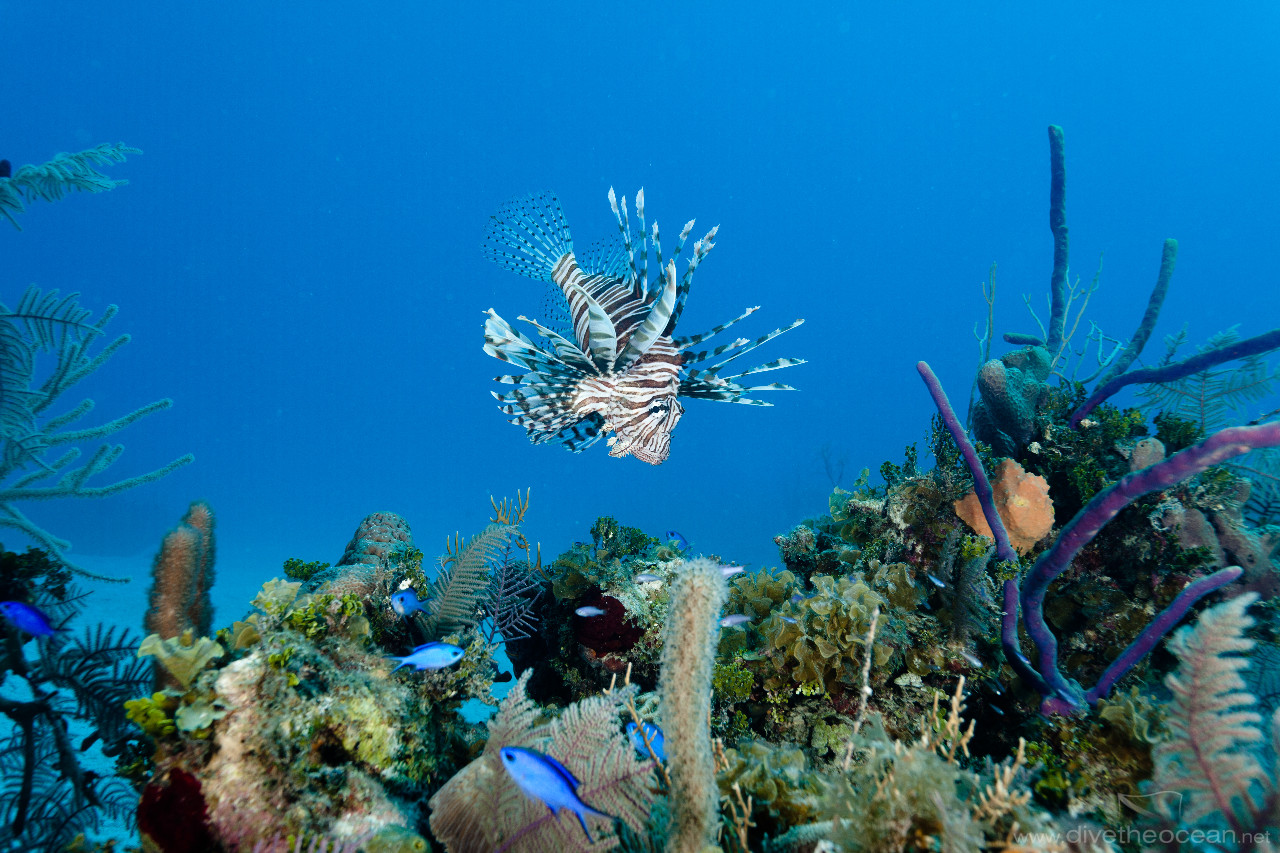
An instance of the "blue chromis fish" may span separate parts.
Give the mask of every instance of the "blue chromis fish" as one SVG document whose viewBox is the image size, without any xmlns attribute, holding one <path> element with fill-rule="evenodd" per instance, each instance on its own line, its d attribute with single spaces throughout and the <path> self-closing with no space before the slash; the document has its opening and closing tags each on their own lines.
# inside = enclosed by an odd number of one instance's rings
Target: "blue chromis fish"
<svg viewBox="0 0 1280 853">
<path fill-rule="evenodd" d="M 575 612 L 579 617 L 590 618 L 605 615 L 606 611 L 598 607 L 589 605 L 577 608 Z"/>
<path fill-rule="evenodd" d="M 426 605 L 418 596 L 415 590 L 410 587 L 401 590 L 392 595 L 390 600 L 392 609 L 401 617 L 406 618 L 416 611 L 428 613 Z"/>
<path fill-rule="evenodd" d="M 584 818 L 587 813 L 612 821 L 612 817 L 588 806 L 578 797 L 576 790 L 581 784 L 566 767 L 553 757 L 527 748 L 509 746 L 501 749 L 500 753 L 503 765 L 510 776 L 525 794 L 542 801 L 557 818 L 559 809 L 567 809 L 578 817 L 588 841 L 593 842 Z"/>
<path fill-rule="evenodd" d="M 393 672 L 404 666 L 413 666 L 417 671 L 442 669 L 455 663 L 461 659 L 465 653 L 463 649 L 455 645 L 441 642 L 432 642 L 417 646 L 408 656 L 388 656 L 401 662 L 391 671 Z"/>
<path fill-rule="evenodd" d="M 651 573 L 640 573 L 635 576 L 634 581 L 637 583 L 662 582 L 662 579 L 659 575 Z"/>
<path fill-rule="evenodd" d="M 650 722 L 643 722 L 639 728 L 633 720 L 626 725 L 626 733 L 630 741 L 642 757 L 649 758 L 651 748 L 655 757 L 662 762 L 666 762 L 664 736 L 661 728 Z M 648 746 L 644 743 L 647 736 Z"/>
<path fill-rule="evenodd" d="M 665 535 L 668 542 L 673 542 L 680 551 L 687 551 L 691 547 L 687 539 L 679 532 L 675 530 L 667 530 Z"/>
<path fill-rule="evenodd" d="M 718 623 L 723 627 L 734 627 L 750 621 L 750 617 L 742 614 L 734 614 L 723 617 Z"/>
<path fill-rule="evenodd" d="M 0 603 L 0 612 L 18 629 L 34 636 L 52 636 L 56 631 L 48 616 L 34 606 L 19 601 L 5 601 Z"/>
</svg>

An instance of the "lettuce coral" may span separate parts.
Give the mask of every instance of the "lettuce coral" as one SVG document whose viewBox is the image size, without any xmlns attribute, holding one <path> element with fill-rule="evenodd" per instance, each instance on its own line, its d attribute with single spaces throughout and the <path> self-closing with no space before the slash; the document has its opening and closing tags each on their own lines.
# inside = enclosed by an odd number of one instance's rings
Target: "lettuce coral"
<svg viewBox="0 0 1280 853">
<path fill-rule="evenodd" d="M 814 683 L 829 691 L 842 691 L 859 682 L 863 652 L 861 648 L 869 628 L 872 610 L 885 605 L 885 599 L 859 578 L 816 575 L 811 579 L 815 590 L 808 598 L 790 602 L 774 614 L 762 629 L 769 634 L 772 648 L 786 653 L 792 681 L 800 684 Z M 878 640 L 875 644 L 875 662 L 878 666 L 886 663 L 892 654 L 892 648 Z M 781 685 L 775 677 L 765 684 L 771 689 L 778 689 Z M 784 616 L 795 621 L 785 621 Z"/>
</svg>

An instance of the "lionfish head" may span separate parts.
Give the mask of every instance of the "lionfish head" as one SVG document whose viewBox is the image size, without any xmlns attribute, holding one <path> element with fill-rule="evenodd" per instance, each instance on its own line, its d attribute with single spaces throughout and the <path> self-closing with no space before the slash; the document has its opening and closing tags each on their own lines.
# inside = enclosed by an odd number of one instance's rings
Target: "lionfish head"
<svg viewBox="0 0 1280 853">
<path fill-rule="evenodd" d="M 652 398 L 646 409 L 626 420 L 612 424 L 613 430 L 607 441 L 610 456 L 621 458 L 630 455 L 643 462 L 654 465 L 662 464 L 669 456 L 672 432 L 683 414 L 683 408 L 674 394 Z"/>
</svg>

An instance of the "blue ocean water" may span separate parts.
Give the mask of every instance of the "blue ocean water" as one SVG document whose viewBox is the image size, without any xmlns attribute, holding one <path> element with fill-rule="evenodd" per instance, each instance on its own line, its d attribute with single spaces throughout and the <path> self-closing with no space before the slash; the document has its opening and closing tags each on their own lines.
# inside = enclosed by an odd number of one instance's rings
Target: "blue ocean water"
<svg viewBox="0 0 1280 853">
<path fill-rule="evenodd" d="M 195 463 L 159 482 L 107 499 L 26 506 L 31 518 L 74 543 L 71 557 L 145 578 L 160 538 L 196 498 L 217 512 L 219 623 L 239 617 L 253 591 L 289 558 L 335 561 L 363 515 L 385 509 L 404 515 L 427 555 L 487 523 L 490 499 L 533 488 L 525 531 L 552 556 L 582 538 L 600 514 L 655 533 L 679 529 L 696 549 L 755 566 L 777 564 L 773 535 L 824 509 L 828 492 L 924 438 L 932 408 L 913 366 L 926 358 L 955 398 L 963 401 L 980 357 L 972 328 L 987 315 L 980 285 L 998 262 L 996 331 L 1036 331 L 1021 295 L 1043 314 L 1050 263 L 1047 125 L 1065 127 L 1073 277 L 1103 274 L 1086 316 L 1117 338 L 1132 334 L 1156 276 L 1163 238 L 1178 237 L 1182 250 L 1158 335 L 1187 326 L 1193 344 L 1236 323 L 1245 336 L 1276 326 L 1280 303 L 1275 277 L 1280 10 L 1261 4 L 807 4 L 793 12 L 758 4 L 131 3 L 0 2 L 0 47 L 6 73 L 0 155 L 19 165 L 117 140 L 146 152 L 106 171 L 131 183 L 107 193 L 30 206 L 19 232 L 0 222 L 4 302 L 12 306 L 26 285 L 80 292 L 87 307 L 121 306 L 110 328 L 134 340 L 81 388 L 104 420 L 165 396 L 175 405 L 119 434 L 128 451 L 109 475 L 132 476 L 192 451 Z M 700 269 L 681 330 L 698 331 L 760 304 L 742 334 L 757 335 L 802 316 L 808 322 L 757 353 L 810 360 L 776 377 L 799 387 L 767 410 L 691 400 L 663 466 L 530 445 L 488 396 L 504 366 L 480 352 L 485 309 L 510 318 L 538 310 L 542 287 L 487 263 L 479 248 L 486 217 L 512 196 L 547 188 L 558 193 L 580 246 L 616 233 L 606 197 L 609 186 L 630 197 L 643 185 L 649 214 L 672 236 L 687 219 L 721 227 L 715 250 Z M 6 529 L 6 547 L 26 544 Z"/>
</svg>

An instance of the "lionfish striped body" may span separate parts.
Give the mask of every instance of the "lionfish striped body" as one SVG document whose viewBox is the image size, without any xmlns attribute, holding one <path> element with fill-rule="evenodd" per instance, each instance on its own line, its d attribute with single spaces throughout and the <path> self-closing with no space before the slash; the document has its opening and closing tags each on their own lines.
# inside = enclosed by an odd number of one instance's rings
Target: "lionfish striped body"
<svg viewBox="0 0 1280 853">
<path fill-rule="evenodd" d="M 712 247 L 718 226 L 696 242 L 684 275 L 677 281 L 676 261 L 695 222 L 688 221 L 664 267 L 657 223 L 645 229 L 643 188 L 634 198 L 639 230 L 634 241 L 624 196 L 620 207 L 611 187 L 608 196 L 623 240 L 618 250 L 592 253 L 581 261 L 574 252 L 571 234 L 555 195 L 546 192 L 510 202 L 489 220 L 485 246 L 489 258 L 507 269 L 552 284 L 562 321 L 550 316 L 543 323 L 521 316 L 544 340 L 537 342 L 521 334 L 490 308 L 485 326 L 485 352 L 529 372 L 497 377 L 495 381 L 518 386 L 506 394 L 493 393 L 512 422 L 524 427 L 533 443 L 558 442 L 578 453 L 606 434 L 611 457 L 633 456 L 649 464 L 661 464 L 669 455 L 671 434 L 683 413 L 680 396 L 756 405 L 772 405 L 748 396 L 753 391 L 794 389 L 781 383 L 747 387 L 738 381 L 750 375 L 803 363 L 800 359 L 783 358 L 728 376 L 721 372 L 728 362 L 802 323 L 802 319 L 754 340 L 740 338 L 716 348 L 695 352 L 689 349 L 758 310 L 752 307 L 736 318 L 697 336 L 672 336 L 687 299 L 695 270 Z M 648 278 L 649 239 L 661 274 L 651 283 Z M 723 361 L 697 370 L 690 366 L 727 354 Z"/>
</svg>

